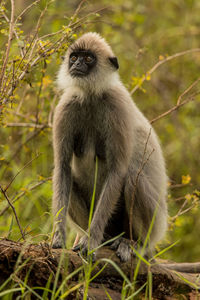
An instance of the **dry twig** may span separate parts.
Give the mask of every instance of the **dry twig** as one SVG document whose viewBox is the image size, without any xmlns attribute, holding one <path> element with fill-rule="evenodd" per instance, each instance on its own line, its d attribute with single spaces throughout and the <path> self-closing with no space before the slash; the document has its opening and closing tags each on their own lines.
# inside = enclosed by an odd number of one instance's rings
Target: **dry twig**
<svg viewBox="0 0 200 300">
<path fill-rule="evenodd" d="M 142 78 L 140 83 L 135 86 L 131 91 L 131 95 L 140 87 L 147 78 L 150 75 L 158 68 L 163 64 L 173 59 L 184 55 L 193 53 L 200 52 L 200 48 L 193 48 L 195 49 L 191 49 L 177 53 L 173 55 L 167 57 L 157 62 L 150 70 L 146 72 L 146 75 Z"/>
<path fill-rule="evenodd" d="M 46 179 L 39 181 L 41 182 L 38 182 L 34 185 L 21 192 L 11 200 L 13 205 L 13 203 L 14 203 L 24 196 L 26 193 L 31 191 L 43 184 L 52 179 L 51 177 L 47 177 L 49 178 L 44 178 Z M 0 213 L 0 217 L 9 209 L 10 205 L 7 205 Z"/>
<path fill-rule="evenodd" d="M 45 124 L 29 123 L 24 123 L 18 122 L 20 123 L 6 123 L 6 127 L 22 127 L 33 128 L 37 128 L 41 129 L 51 127 L 53 126 L 50 124 Z"/>
<path fill-rule="evenodd" d="M 21 233 L 23 240 L 25 240 L 25 236 L 21 226 L 20 223 L 20 222 L 15 209 L 12 203 L 7 195 L 5 190 L 3 189 L 1 185 L 0 184 L 0 189 L 2 193 L 6 199 L 10 207 L 12 208 L 16 221 Z"/>
<path fill-rule="evenodd" d="M 15 175 L 10 181 L 4 190 L 6 193 L 8 189 L 19 174 L 31 163 L 41 155 L 41 153 L 39 154 L 37 154 L 36 157 L 35 157 L 25 164 Z"/>
<path fill-rule="evenodd" d="M 158 116 L 150 121 L 151 124 L 164 117 L 170 114 L 174 111 L 178 109 L 182 106 L 194 100 L 194 96 L 195 96 L 200 93 L 194 93 L 196 94 L 192 96 L 182 102 L 178 104 L 177 104 L 173 107 L 167 111 Z"/>
</svg>

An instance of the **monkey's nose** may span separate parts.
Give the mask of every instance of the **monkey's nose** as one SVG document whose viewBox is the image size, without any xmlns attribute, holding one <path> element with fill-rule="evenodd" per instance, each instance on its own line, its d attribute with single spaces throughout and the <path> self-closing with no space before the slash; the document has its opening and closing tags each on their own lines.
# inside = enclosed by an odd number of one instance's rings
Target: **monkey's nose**
<svg viewBox="0 0 200 300">
<path fill-rule="evenodd" d="M 75 65 L 79 67 L 82 65 L 83 59 L 82 57 L 79 57 L 78 60 L 77 60 Z"/>
</svg>

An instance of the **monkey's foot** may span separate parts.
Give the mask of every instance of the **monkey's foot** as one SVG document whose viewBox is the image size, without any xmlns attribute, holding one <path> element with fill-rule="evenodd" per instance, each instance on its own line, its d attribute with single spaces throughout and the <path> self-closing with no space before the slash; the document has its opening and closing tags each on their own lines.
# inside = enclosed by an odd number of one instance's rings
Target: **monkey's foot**
<svg viewBox="0 0 200 300">
<path fill-rule="evenodd" d="M 116 250 L 116 254 L 120 259 L 122 262 L 126 262 L 130 260 L 131 259 L 131 255 L 133 252 L 131 248 L 131 241 L 122 237 L 119 237 L 114 241 L 110 247 L 111 249 Z M 135 242 L 134 247 L 137 246 L 137 242 Z"/>
<path fill-rule="evenodd" d="M 92 253 L 88 255 L 88 238 L 87 236 L 83 236 L 80 240 L 80 241 L 76 246 L 71 249 L 76 252 L 79 251 L 81 252 L 79 253 L 85 257 L 87 257 L 87 259 L 92 259 L 92 262 L 94 262 L 96 257 L 95 252 L 92 252 Z M 91 239 L 90 242 L 90 246 L 91 244 L 90 248 L 92 249 L 97 247 L 97 242 Z M 96 246 L 94 246 L 95 244 Z"/>
<path fill-rule="evenodd" d="M 65 242 L 63 238 L 62 239 L 61 235 L 59 231 L 56 231 L 54 235 L 52 244 L 52 248 L 56 249 L 61 248 L 65 248 Z"/>
</svg>

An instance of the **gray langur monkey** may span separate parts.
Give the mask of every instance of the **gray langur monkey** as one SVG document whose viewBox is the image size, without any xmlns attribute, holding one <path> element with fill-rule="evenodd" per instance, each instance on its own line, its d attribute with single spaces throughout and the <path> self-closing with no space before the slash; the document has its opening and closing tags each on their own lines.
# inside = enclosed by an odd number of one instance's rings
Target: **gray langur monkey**
<svg viewBox="0 0 200 300">
<path fill-rule="evenodd" d="M 133 239 L 142 246 L 146 237 L 150 224 L 154 220 L 153 226 L 148 243 L 148 249 L 152 250 L 157 242 L 163 237 L 167 227 L 167 207 L 166 203 L 167 185 L 167 179 L 164 160 L 157 136 L 150 124 L 134 103 L 129 93 L 120 80 L 117 71 L 119 64 L 110 47 L 98 33 L 86 33 L 73 44 L 68 49 L 58 75 L 57 84 L 63 92 L 55 111 L 53 127 L 54 168 L 53 181 L 53 211 L 57 228 L 53 240 L 52 248 L 59 248 L 65 246 L 66 236 L 66 216 L 80 229 L 87 232 L 90 206 L 93 191 L 95 174 L 95 161 L 98 156 L 98 171 L 94 211 L 90 229 L 90 249 L 96 248 L 108 237 L 114 237 L 124 232 L 123 237 L 119 237 L 112 245 L 123 262 L 130 259 L 131 254 L 129 222 L 130 218 L 129 214 L 132 201 L 134 201 L 132 223 Z M 87 234 L 83 234 L 76 249 L 87 250 L 88 238 Z"/>
</svg>

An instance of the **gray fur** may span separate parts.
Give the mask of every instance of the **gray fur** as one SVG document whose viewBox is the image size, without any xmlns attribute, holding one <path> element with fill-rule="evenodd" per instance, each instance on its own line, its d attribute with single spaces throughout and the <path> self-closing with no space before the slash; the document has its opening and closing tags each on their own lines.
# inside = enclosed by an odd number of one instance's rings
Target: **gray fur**
<svg viewBox="0 0 200 300">
<path fill-rule="evenodd" d="M 163 237 L 167 227 L 167 207 L 166 203 L 167 179 L 164 160 L 157 136 L 148 121 L 135 105 L 128 92 L 120 80 L 116 71 L 110 63 L 108 58 L 114 55 L 109 45 L 97 33 L 87 33 L 80 38 L 68 50 L 58 75 L 58 84 L 63 93 L 60 101 L 56 108 L 54 119 L 53 132 L 54 162 L 55 166 L 53 178 L 53 212 L 55 216 L 61 208 L 60 214 L 54 219 L 57 223 L 57 229 L 53 242 L 53 247 L 57 248 L 65 245 L 66 217 L 67 213 L 73 223 L 85 231 L 87 230 L 89 212 L 94 183 L 95 165 L 95 159 L 97 155 L 99 164 L 95 201 L 95 209 L 91 225 L 90 247 L 94 248 L 101 244 L 106 233 L 112 237 L 124 231 L 126 240 L 130 239 L 129 224 L 129 215 L 131 203 L 134 197 L 133 216 L 133 228 L 134 240 L 143 244 L 154 214 L 156 215 L 148 246 L 152 250 L 157 242 Z M 92 51 L 97 55 L 97 65 L 94 71 L 86 77 L 78 78 L 73 78 L 69 75 L 68 64 L 69 55 L 74 48 L 83 47 Z M 121 239 L 113 245 L 122 260 L 128 260 L 130 256 L 130 247 Z M 88 235 L 83 235 L 80 241 L 81 248 L 86 249 L 88 244 Z M 138 172 L 145 161 L 144 165 L 138 177 Z M 136 184 L 136 196 L 133 196 Z"/>
</svg>

